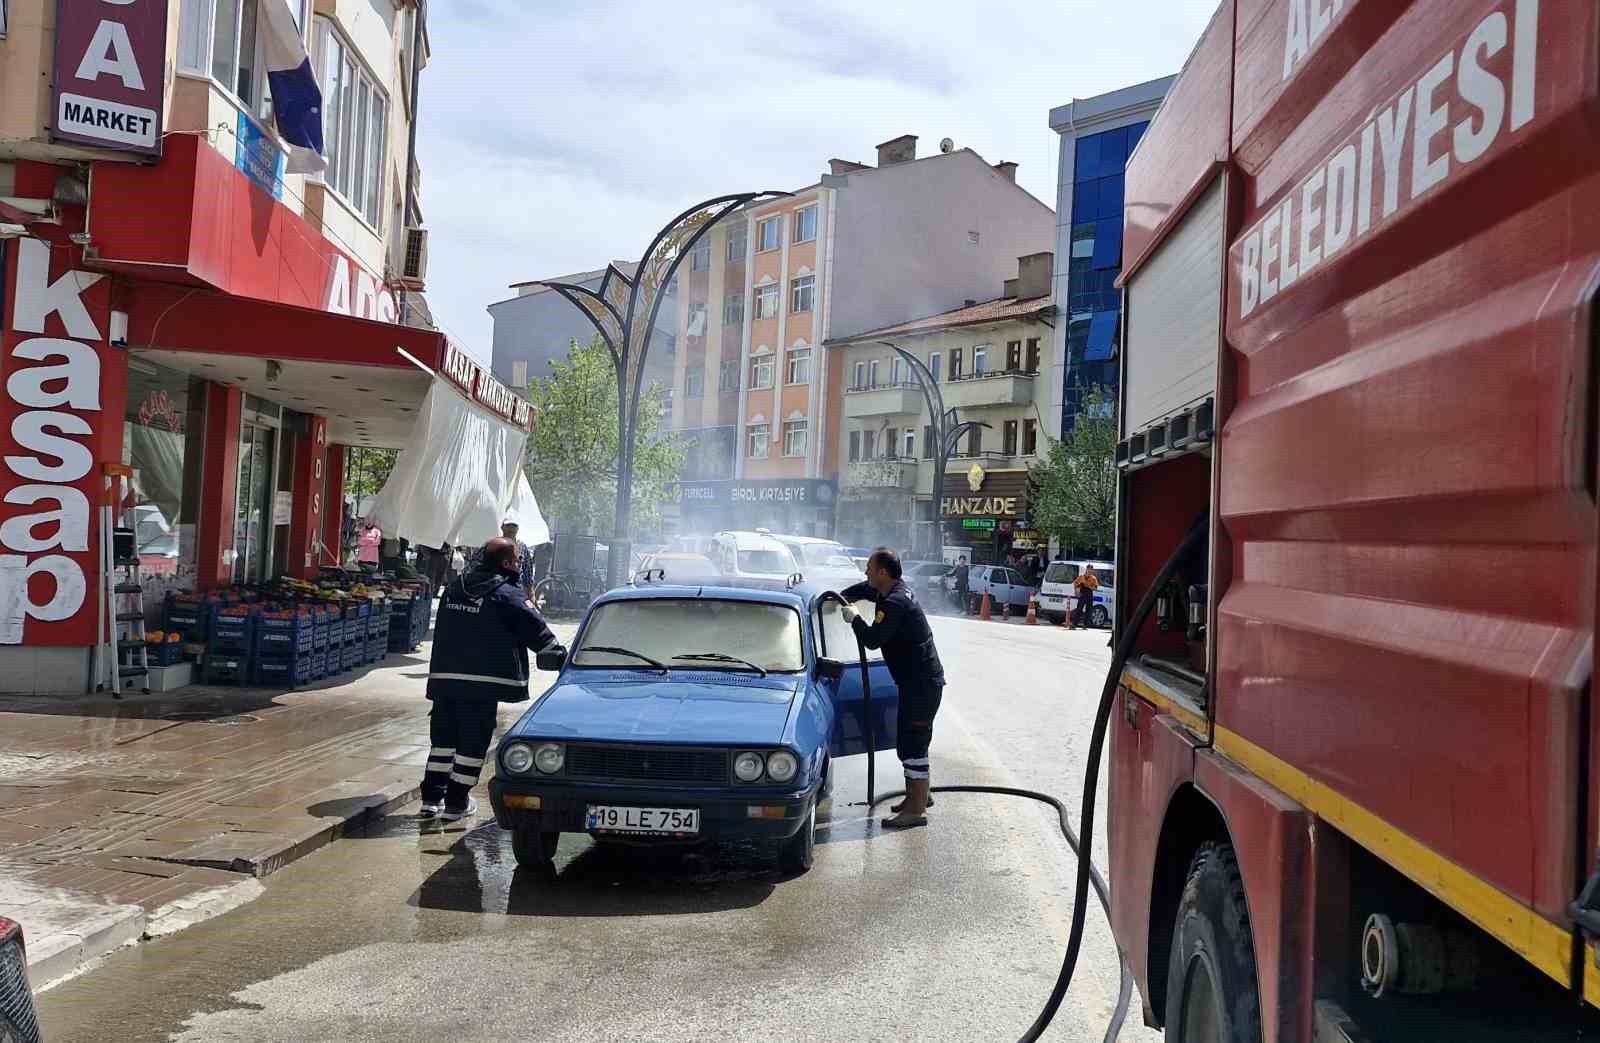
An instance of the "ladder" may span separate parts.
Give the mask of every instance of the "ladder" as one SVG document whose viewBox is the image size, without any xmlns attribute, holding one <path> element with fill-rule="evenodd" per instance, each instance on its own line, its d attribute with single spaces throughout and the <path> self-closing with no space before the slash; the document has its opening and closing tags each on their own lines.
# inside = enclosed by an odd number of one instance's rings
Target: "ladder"
<svg viewBox="0 0 1600 1043">
<path fill-rule="evenodd" d="M 131 503 L 132 471 L 126 465 L 103 465 L 105 477 L 103 498 L 100 510 L 100 553 L 102 594 L 94 673 L 97 689 L 109 686 L 114 698 L 119 698 L 125 682 L 139 681 L 138 687 L 148 694 L 150 664 L 146 632 L 144 597 L 137 548 L 136 514 Z M 113 524 L 120 514 L 121 524 Z"/>
</svg>

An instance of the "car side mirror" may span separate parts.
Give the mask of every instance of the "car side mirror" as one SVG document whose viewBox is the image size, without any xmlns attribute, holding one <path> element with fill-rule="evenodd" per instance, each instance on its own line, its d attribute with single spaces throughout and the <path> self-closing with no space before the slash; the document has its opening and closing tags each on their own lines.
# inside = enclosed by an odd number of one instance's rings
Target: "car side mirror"
<svg viewBox="0 0 1600 1043">
<path fill-rule="evenodd" d="M 536 665 L 539 670 L 550 672 L 558 672 L 563 668 L 567 658 L 567 650 L 559 645 L 536 652 Z"/>
<path fill-rule="evenodd" d="M 819 657 L 816 661 L 816 674 L 819 680 L 827 680 L 837 682 L 842 680 L 846 664 L 839 660 L 826 657 Z"/>
</svg>

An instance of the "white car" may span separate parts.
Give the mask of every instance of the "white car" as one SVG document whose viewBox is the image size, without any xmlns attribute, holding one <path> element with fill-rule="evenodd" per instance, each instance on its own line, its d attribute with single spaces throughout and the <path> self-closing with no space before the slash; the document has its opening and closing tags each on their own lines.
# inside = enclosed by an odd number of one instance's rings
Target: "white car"
<svg viewBox="0 0 1600 1043">
<path fill-rule="evenodd" d="M 802 570 L 788 546 L 769 533 L 756 531 L 723 531 L 714 535 L 707 555 L 725 577 L 731 579 L 785 580 Z"/>
<path fill-rule="evenodd" d="M 837 541 L 824 538 L 778 534 L 773 534 L 775 538 L 788 547 L 807 579 L 829 586 L 843 587 L 863 581 L 865 574 L 864 564 L 858 566 L 845 547 Z"/>
<path fill-rule="evenodd" d="M 1092 570 L 1100 585 L 1095 592 L 1095 600 L 1090 614 L 1089 625 L 1099 627 L 1109 626 L 1115 614 L 1115 569 L 1113 563 L 1087 560 L 1057 560 L 1050 563 L 1043 579 L 1039 595 L 1038 612 L 1057 622 L 1064 621 L 1076 608 L 1074 581 L 1086 570 Z"/>
</svg>

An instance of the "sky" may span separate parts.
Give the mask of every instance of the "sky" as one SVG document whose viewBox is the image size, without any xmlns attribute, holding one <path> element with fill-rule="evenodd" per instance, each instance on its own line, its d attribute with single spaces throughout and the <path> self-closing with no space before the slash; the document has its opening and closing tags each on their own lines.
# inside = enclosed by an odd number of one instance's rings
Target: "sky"
<svg viewBox="0 0 1600 1043">
<path fill-rule="evenodd" d="M 1053 208 L 1058 138 L 1047 122 L 1055 105 L 1178 72 L 1216 6 L 1215 0 L 928 0 L 917 2 L 815 0 L 808 4 L 706 0 L 537 0 L 440 0 L 429 5 L 432 56 L 421 81 L 418 143 L 424 223 L 430 231 L 427 297 L 439 324 L 477 358 L 489 362 L 493 327 L 486 305 L 514 295 L 508 284 L 599 268 L 612 259 L 635 260 L 662 223 L 699 200 L 731 191 L 797 188 L 814 183 L 833 157 L 873 163 L 877 143 L 908 133 L 919 135 L 918 156 L 933 154 L 944 136 L 994 162 L 1018 161 L 1018 183 Z"/>
</svg>

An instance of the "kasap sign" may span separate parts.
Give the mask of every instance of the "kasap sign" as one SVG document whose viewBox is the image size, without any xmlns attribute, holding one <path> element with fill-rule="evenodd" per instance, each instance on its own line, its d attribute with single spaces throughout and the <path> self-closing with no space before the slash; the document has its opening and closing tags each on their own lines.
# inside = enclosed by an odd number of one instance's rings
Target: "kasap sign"
<svg viewBox="0 0 1600 1043">
<path fill-rule="evenodd" d="M 52 133 L 57 139 L 120 150 L 154 154 L 160 153 L 168 12 L 167 0 L 57 0 Z"/>
<path fill-rule="evenodd" d="M 6 394 L 0 401 L 0 608 L 0 645 L 91 645 L 95 639 L 94 585 L 97 575 L 92 504 L 98 497 L 103 481 L 95 466 L 102 421 L 103 322 L 108 318 L 109 295 L 100 275 L 52 265 L 67 254 L 38 239 L 18 239 L 0 271 L 14 270 L 14 290 L 6 298 L 0 337 L 0 367 Z"/>
</svg>

